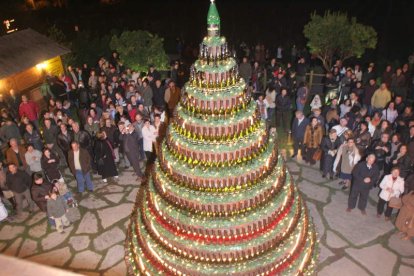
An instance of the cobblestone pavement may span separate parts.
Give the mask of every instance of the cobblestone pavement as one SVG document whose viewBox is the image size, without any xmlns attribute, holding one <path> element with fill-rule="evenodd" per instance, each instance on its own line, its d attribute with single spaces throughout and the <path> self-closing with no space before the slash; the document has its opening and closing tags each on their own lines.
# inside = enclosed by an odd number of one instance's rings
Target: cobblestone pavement
<svg viewBox="0 0 414 276">
<path fill-rule="evenodd" d="M 0 223 L 0 253 L 77 272 L 86 275 L 126 275 L 126 267 L 124 261 L 124 240 L 129 217 L 139 186 L 130 170 L 122 172 L 118 181 L 110 181 L 105 184 L 95 178 L 96 192 L 86 194 L 79 199 L 79 208 L 70 208 L 69 217 L 73 223 L 64 234 L 59 234 L 49 228 L 44 214 L 40 212 L 32 214 L 26 213 L 19 221 Z M 316 166 L 311 167 L 295 161 L 289 161 L 288 166 L 306 200 L 317 229 L 320 246 L 320 258 L 317 275 L 325 276 L 370 275 L 381 276 L 398 275 L 403 276 L 414 275 L 414 241 L 402 241 L 395 235 L 394 218 L 389 222 L 376 218 L 375 207 L 378 190 L 372 190 L 366 217 L 355 211 L 349 213 L 345 212 L 348 193 L 341 190 L 336 181 L 323 179 Z M 73 190 L 76 184 L 71 176 L 67 175 L 66 179 Z"/>
<path fill-rule="evenodd" d="M 320 255 L 318 269 L 318 276 L 363 276 L 367 275 L 378 276 L 405 276 L 414 275 L 414 241 L 401 241 L 397 236 L 397 231 L 394 225 L 396 214 L 395 210 L 391 221 L 385 221 L 384 217 L 376 218 L 376 206 L 379 192 L 378 188 L 371 190 L 366 217 L 356 209 L 349 213 L 345 211 L 347 207 L 348 191 L 342 191 L 338 184 L 339 180 L 331 180 L 322 178 L 319 168 L 319 164 L 312 166 L 305 165 L 300 161 L 290 160 L 287 164 L 306 201 L 317 230 L 320 247 Z"/>
</svg>

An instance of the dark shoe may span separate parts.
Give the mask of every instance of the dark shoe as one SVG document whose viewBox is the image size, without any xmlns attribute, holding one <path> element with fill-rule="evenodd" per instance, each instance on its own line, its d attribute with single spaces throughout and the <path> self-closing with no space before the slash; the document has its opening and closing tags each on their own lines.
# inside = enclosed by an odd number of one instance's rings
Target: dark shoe
<svg viewBox="0 0 414 276">
<path fill-rule="evenodd" d="M 324 174 L 322 174 L 322 178 L 326 178 L 326 175 Z"/>
<path fill-rule="evenodd" d="M 292 159 L 296 157 L 296 154 L 295 154 L 291 156 Z"/>
<path fill-rule="evenodd" d="M 330 180 L 333 180 L 335 178 L 332 176 L 330 176 Z"/>
<path fill-rule="evenodd" d="M 366 211 L 365 210 L 361 210 L 361 214 L 363 215 L 367 215 Z"/>
<path fill-rule="evenodd" d="M 344 185 L 345 183 L 345 181 L 341 181 L 337 184 L 340 185 Z"/>
<path fill-rule="evenodd" d="M 347 212 L 351 212 L 353 210 L 351 208 L 347 208 L 346 211 Z"/>
<path fill-rule="evenodd" d="M 348 186 L 344 185 L 344 187 L 343 185 L 341 189 L 345 191 L 346 190 L 348 189 Z"/>
</svg>

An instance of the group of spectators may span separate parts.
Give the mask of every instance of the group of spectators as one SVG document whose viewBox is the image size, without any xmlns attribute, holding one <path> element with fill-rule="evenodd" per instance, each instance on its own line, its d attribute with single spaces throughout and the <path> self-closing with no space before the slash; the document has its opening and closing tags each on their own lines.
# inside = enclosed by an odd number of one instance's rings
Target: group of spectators
<svg viewBox="0 0 414 276">
<path fill-rule="evenodd" d="M 110 178 L 118 179 L 118 169 L 132 167 L 138 182 L 144 180 L 146 165 L 154 161 L 158 143 L 165 133 L 167 121 L 179 99 L 181 94 L 180 88 L 175 85 L 178 63 L 173 64 L 170 77 L 162 80 L 161 73 L 151 66 L 146 74 L 142 75 L 128 69 L 123 68 L 115 52 L 108 60 L 101 58 L 95 68 L 89 69 L 87 65 L 77 68 L 68 67 L 66 73 L 59 76 L 47 76 L 41 90 L 47 105 L 41 109 L 38 104 L 28 99 L 27 95 L 17 95 L 13 89 L 8 95 L 0 95 L 0 140 L 1 144 L 0 159 L 0 185 L 2 198 L 7 200 L 17 213 L 17 218 L 21 215 L 26 201 L 31 212 L 35 210 L 35 205 L 48 214 L 50 224 L 55 226 L 61 233 L 67 224 L 64 214 L 70 204 L 76 204 L 76 200 L 70 196 L 65 196 L 67 188 L 63 193 L 57 186 L 64 181 L 62 169 L 68 167 L 77 181 L 77 199 L 86 191 L 93 192 L 94 186 L 92 174 L 99 174 L 105 183 Z"/>
<path fill-rule="evenodd" d="M 69 204 L 76 204 L 76 200 L 62 191 L 61 185 L 64 181 L 61 169 L 67 165 L 77 182 L 78 196 L 82 196 L 85 190 L 94 191 L 91 174 L 98 173 L 106 183 L 109 178 L 118 178 L 118 168 L 132 166 L 138 181 L 144 180 L 146 164 L 154 161 L 158 143 L 165 133 L 167 122 L 180 98 L 181 90 L 176 86 L 178 74 L 178 64 L 174 62 L 169 78 L 162 79 L 161 73 L 151 66 L 145 76 L 123 67 L 117 54 L 113 53 L 109 59 L 101 58 L 94 69 L 90 69 L 86 64 L 78 68 L 68 67 L 66 73 L 59 76 L 48 76 L 40 91 L 47 103 L 45 108 L 41 109 L 25 95 L 17 95 L 12 89 L 8 96 L 0 94 L 0 130 L 1 154 L 0 187 L 4 196 L 20 216 L 26 200 L 31 211 L 37 206 L 48 214 L 49 220 L 61 233 L 68 222 L 64 215 Z M 388 65 L 382 75 L 377 74 L 373 63 L 364 72 L 359 65 L 346 69 L 339 60 L 324 79 L 324 92 L 312 93 L 306 83 L 308 65 L 305 58 L 292 55 L 292 61 L 281 67 L 279 57 L 271 60 L 266 68 L 260 66 L 260 62 L 254 62 L 253 67 L 249 58 L 243 58 L 239 71 L 255 98 L 262 118 L 271 126 L 277 126 L 280 134 L 283 130 L 291 134 L 294 146 L 292 158 L 296 157 L 300 150 L 304 161 L 314 166 L 319 159 L 322 176 L 332 179 L 338 176 L 343 190 L 351 187 L 347 211 L 351 211 L 357 206 L 364 215 L 370 189 L 375 186 L 381 186 L 376 214 L 380 217 L 385 212 L 385 219 L 389 220 L 393 210 L 389 203 L 392 198 L 399 198 L 404 195 L 396 225 L 403 233 L 402 239 L 414 236 L 414 114 L 410 99 L 414 97 L 412 73 L 408 64 L 394 70 Z M 308 106 L 312 107 L 307 115 L 306 110 Z"/>
<path fill-rule="evenodd" d="M 344 67 L 339 59 L 323 80 L 323 91 L 317 92 L 311 91 L 306 82 L 307 65 L 304 58 L 299 57 L 296 62 L 282 66 L 273 58 L 267 67 L 260 67 L 257 62 L 253 67 L 248 59 L 244 58 L 241 65 L 240 74 L 248 84 L 254 95 L 263 120 L 267 121 L 270 127 L 276 126 L 280 135 L 284 131 L 291 133 L 293 142 L 293 158 L 295 158 L 300 150 L 304 162 L 314 165 L 320 160 L 320 169 L 323 177 L 333 179 L 339 177 L 343 191 L 351 187 L 347 211 L 351 211 L 357 206 L 365 216 L 369 192 L 374 187 L 379 186 L 381 190 L 376 211 L 379 218 L 383 213 L 386 204 L 385 219 L 389 220 L 393 210 L 389 203 L 392 198 L 400 198 L 405 194 L 405 208 L 410 205 L 410 215 L 407 220 L 406 212 L 399 212 L 405 214 L 404 223 L 397 219 L 397 226 L 405 231 L 404 239 L 414 236 L 414 201 L 412 195 L 414 191 L 414 115 L 412 103 L 414 91 L 412 68 L 407 64 L 394 69 L 389 65 L 382 74 L 378 74 L 372 62 L 364 72 L 360 66 Z M 255 68 L 268 71 L 267 76 L 271 76 L 265 87 L 256 84 Z M 409 218 L 411 222 L 411 231 L 407 230 Z"/>
</svg>

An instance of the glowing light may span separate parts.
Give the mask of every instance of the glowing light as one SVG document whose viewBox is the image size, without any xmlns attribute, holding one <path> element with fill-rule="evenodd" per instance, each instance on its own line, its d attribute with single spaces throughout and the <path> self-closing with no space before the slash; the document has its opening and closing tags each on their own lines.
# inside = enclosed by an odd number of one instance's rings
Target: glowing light
<svg viewBox="0 0 414 276">
<path fill-rule="evenodd" d="M 40 71 L 45 70 L 47 67 L 47 63 L 45 62 L 41 63 L 40 63 L 36 65 L 36 68 Z"/>
</svg>

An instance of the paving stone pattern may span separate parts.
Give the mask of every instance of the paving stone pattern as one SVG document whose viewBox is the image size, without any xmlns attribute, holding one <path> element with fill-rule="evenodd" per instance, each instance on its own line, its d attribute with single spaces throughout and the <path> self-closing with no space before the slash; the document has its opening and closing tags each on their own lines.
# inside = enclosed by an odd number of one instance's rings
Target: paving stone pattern
<svg viewBox="0 0 414 276">
<path fill-rule="evenodd" d="M 139 186 L 132 171 L 127 170 L 122 172 L 118 181 L 113 180 L 103 184 L 96 176 L 94 180 L 96 188 L 95 193 L 87 193 L 78 199 L 79 207 L 70 209 L 68 216 L 73 224 L 65 230 L 66 234 L 60 234 L 49 228 L 44 214 L 39 211 L 33 214 L 25 213 L 19 221 L 0 223 L 0 252 L 9 255 L 40 263 L 58 267 L 85 275 L 126 276 L 126 266 L 124 260 L 124 240 L 129 217 Z M 290 160 L 287 164 L 306 201 L 318 233 L 319 245 L 319 264 L 317 274 L 323 276 L 371 275 L 380 276 L 398 275 L 403 276 L 414 275 L 414 241 L 402 241 L 397 237 L 394 225 L 395 213 L 391 222 L 385 222 L 383 218 L 379 219 L 375 217 L 375 207 L 378 191 L 371 191 L 367 217 L 362 215 L 357 209 L 350 213 L 345 212 L 348 193 L 339 189 L 338 182 L 322 178 L 317 166 L 308 166 L 294 160 Z M 77 186 L 70 175 L 64 175 L 72 188 Z"/>
</svg>

